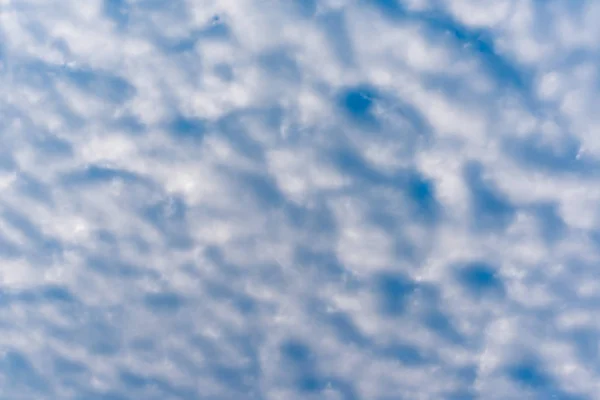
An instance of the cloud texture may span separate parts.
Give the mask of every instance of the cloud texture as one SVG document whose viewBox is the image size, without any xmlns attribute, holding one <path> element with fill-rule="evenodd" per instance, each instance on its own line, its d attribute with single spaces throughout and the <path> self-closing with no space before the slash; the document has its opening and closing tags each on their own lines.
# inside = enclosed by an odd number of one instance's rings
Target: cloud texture
<svg viewBox="0 0 600 400">
<path fill-rule="evenodd" d="M 600 213 L 600 158 L 599 1 L 576 0 L 0 0 L 0 398 L 12 400 L 55 399 L 267 399 L 455 399 L 600 399 Z"/>
</svg>

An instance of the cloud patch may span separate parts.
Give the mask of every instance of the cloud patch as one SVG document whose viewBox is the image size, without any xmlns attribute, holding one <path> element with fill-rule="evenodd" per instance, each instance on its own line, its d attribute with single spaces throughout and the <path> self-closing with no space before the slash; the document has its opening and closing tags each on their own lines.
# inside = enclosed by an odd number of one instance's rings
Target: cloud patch
<svg viewBox="0 0 600 400">
<path fill-rule="evenodd" d="M 4 1 L 0 1 L 0 391 L 8 398 L 98 399 L 419 399 L 596 398 L 598 392 L 598 277 L 598 143 L 597 4 L 591 1 L 495 0 L 484 6 L 473 0 L 347 1 L 211 0 Z"/>
</svg>

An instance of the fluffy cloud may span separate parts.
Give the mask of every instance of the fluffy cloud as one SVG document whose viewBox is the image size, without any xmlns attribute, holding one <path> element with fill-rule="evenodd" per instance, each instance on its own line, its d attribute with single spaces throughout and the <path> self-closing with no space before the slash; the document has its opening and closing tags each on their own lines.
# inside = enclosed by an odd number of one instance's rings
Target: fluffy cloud
<svg viewBox="0 0 600 400">
<path fill-rule="evenodd" d="M 597 47 L 599 6 L 594 1 L 474 0 L 283 1 L 279 0 L 1 0 L 0 13 L 0 392 L 9 399 L 477 399 L 595 399 L 600 392 L 598 298 L 599 224 L 599 172 Z"/>
</svg>

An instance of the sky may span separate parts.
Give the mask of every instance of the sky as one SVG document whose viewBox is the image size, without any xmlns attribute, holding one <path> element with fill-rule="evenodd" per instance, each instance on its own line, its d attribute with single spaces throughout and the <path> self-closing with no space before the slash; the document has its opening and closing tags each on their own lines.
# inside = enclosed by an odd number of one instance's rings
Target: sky
<svg viewBox="0 0 600 400">
<path fill-rule="evenodd" d="M 600 45 L 600 1 L 588 0 L 0 0 L 0 400 L 305 400 L 550 400 L 600 400 Z"/>
</svg>

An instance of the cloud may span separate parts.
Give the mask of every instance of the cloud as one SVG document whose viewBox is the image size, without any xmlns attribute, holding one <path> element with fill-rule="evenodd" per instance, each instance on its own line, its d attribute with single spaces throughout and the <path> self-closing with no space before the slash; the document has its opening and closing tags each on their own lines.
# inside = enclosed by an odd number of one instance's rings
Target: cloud
<svg viewBox="0 0 600 400">
<path fill-rule="evenodd" d="M 591 1 L 496 0 L 485 4 L 469 0 L 282 1 L 276 0 L 120 0 L 66 1 L 0 1 L 0 390 L 6 398 L 107 399 L 492 399 L 525 398 L 594 399 L 598 392 L 598 279 L 595 272 L 599 257 L 597 107 L 597 4 Z"/>
</svg>

